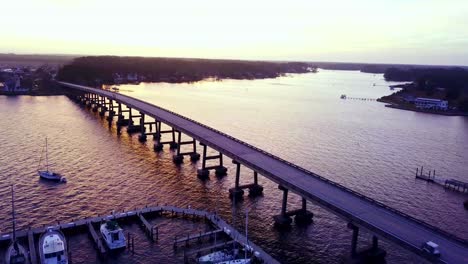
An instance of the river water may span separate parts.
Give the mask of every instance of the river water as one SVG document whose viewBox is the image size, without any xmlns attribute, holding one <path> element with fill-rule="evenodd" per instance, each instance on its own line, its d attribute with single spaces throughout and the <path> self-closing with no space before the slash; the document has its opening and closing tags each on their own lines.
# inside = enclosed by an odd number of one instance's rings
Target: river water
<svg viewBox="0 0 468 264">
<path fill-rule="evenodd" d="M 468 214 L 462 204 L 466 196 L 413 178 L 417 167 L 434 170 L 439 177 L 468 181 L 468 118 L 441 116 L 386 108 L 381 102 L 338 99 L 342 93 L 352 97 L 377 98 L 392 92 L 381 75 L 347 71 L 321 71 L 317 73 L 294 75 L 274 79 L 207 81 L 190 84 L 145 84 L 120 86 L 120 92 L 148 101 L 208 125 L 247 142 L 461 237 L 468 238 Z M 234 185 L 234 165 L 226 159 L 229 175 L 220 179 L 213 175 L 204 183 L 197 178 L 196 171 L 200 164 L 187 161 L 179 168 L 172 163 L 172 154 L 167 148 L 158 154 L 153 151 L 153 141 L 138 142 L 137 135 L 117 134 L 115 125 L 109 127 L 105 119 L 62 96 L 50 97 L 0 97 L 0 110 L 2 121 L 0 128 L 0 232 L 8 232 L 11 227 L 9 185 L 15 183 L 18 226 L 24 228 L 96 215 L 159 203 L 218 211 L 225 220 L 232 221 L 231 204 L 226 191 Z M 306 228 L 293 225 L 289 231 L 278 231 L 273 226 L 272 216 L 280 212 L 282 193 L 267 179 L 260 177 L 259 181 L 265 188 L 263 196 L 255 198 L 246 197 L 237 204 L 235 221 L 239 229 L 244 229 L 245 210 L 249 209 L 249 238 L 283 263 L 336 263 L 350 251 L 351 232 L 343 220 L 314 204 L 307 204 L 314 215 L 314 223 Z M 181 255 L 174 255 L 171 243 L 174 235 L 192 233 L 207 229 L 205 225 L 179 220 L 156 219 L 152 222 L 160 225 L 160 243 L 150 244 L 136 224 L 124 225 L 136 235 L 135 254 L 124 252 L 112 259 L 111 263 L 179 263 Z M 68 184 L 52 184 L 38 180 L 36 172 L 46 136 L 49 140 L 49 156 L 54 168 L 68 177 Z M 98 262 L 90 240 L 83 234 L 70 237 L 74 264 Z M 384 240 L 380 244 L 388 251 L 388 263 L 421 263 L 422 259 Z M 241 169 L 241 183 L 252 183 L 253 173 L 246 168 Z M 288 209 L 300 208 L 300 198 L 292 193 L 288 202 Z M 369 234 L 361 232 L 358 246 L 363 247 L 372 243 Z"/>
</svg>

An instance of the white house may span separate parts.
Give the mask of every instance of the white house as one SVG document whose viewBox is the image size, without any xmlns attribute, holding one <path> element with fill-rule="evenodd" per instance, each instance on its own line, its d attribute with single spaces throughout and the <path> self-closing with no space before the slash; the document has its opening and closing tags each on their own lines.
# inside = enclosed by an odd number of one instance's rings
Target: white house
<svg viewBox="0 0 468 264">
<path fill-rule="evenodd" d="M 448 108 L 448 101 L 438 99 L 422 98 L 416 98 L 414 101 L 416 107 L 422 109 L 426 109 L 443 110 L 447 110 Z"/>
</svg>

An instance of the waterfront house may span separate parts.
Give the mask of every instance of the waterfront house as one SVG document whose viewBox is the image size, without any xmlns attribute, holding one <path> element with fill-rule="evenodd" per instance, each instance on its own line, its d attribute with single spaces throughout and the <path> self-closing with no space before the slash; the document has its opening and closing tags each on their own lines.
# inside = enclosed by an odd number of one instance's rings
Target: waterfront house
<svg viewBox="0 0 468 264">
<path fill-rule="evenodd" d="M 438 99 L 424 98 L 416 98 L 414 101 L 416 107 L 420 109 L 425 109 L 442 110 L 446 111 L 448 108 L 448 101 Z"/>
</svg>

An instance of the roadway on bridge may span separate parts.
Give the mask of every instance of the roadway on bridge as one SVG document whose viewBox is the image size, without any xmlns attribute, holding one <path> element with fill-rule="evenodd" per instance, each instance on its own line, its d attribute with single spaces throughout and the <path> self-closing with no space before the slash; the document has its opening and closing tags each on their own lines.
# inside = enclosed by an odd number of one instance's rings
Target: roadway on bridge
<svg viewBox="0 0 468 264">
<path fill-rule="evenodd" d="M 216 130 L 172 112 L 135 98 L 105 90 L 92 88 L 59 81 L 63 86 L 104 96 L 122 103 L 132 108 L 157 119 L 236 160 L 248 167 L 258 172 L 273 181 L 286 187 L 291 191 L 298 194 L 307 199 L 318 203 L 356 225 L 366 228 L 375 233 L 393 241 L 416 253 L 421 254 L 420 248 L 424 242 L 431 241 L 439 244 L 441 253 L 440 261 L 448 263 L 468 263 L 468 245 L 456 240 L 437 230 L 399 213 L 395 210 L 380 204 L 370 199 L 329 181 L 317 175 L 256 148 Z"/>
</svg>

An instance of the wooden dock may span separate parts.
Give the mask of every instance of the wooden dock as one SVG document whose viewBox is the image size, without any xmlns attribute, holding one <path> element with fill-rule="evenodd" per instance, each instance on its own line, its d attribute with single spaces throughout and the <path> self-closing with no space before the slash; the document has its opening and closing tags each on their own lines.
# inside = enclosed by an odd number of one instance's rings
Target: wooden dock
<svg viewBox="0 0 468 264">
<path fill-rule="evenodd" d="M 468 192 L 468 183 L 461 181 L 453 179 L 447 179 L 435 176 L 435 170 L 431 171 L 426 175 L 423 174 L 423 167 L 420 168 L 422 169 L 416 168 L 416 176 L 415 174 L 416 179 L 418 179 L 437 184 L 444 187 L 444 188 L 465 193 L 463 192 Z"/>
<path fill-rule="evenodd" d="M 89 223 L 87 224 L 89 233 L 91 236 L 98 251 L 98 253 L 102 255 L 103 257 L 106 253 L 106 249 L 103 244 L 101 239 L 97 234 L 91 222 L 87 222 Z"/>
<path fill-rule="evenodd" d="M 17 238 L 28 237 L 29 244 L 30 248 L 35 248 L 34 235 L 42 234 L 47 229 L 52 229 L 66 231 L 70 231 L 79 228 L 87 228 L 98 250 L 101 254 L 105 254 L 106 250 L 100 238 L 94 229 L 93 224 L 98 224 L 103 221 L 113 219 L 118 220 L 120 219 L 139 218 L 141 222 L 145 221 L 144 225 L 146 230 L 151 226 L 142 215 L 148 213 L 173 214 L 171 215 L 190 216 L 193 218 L 200 218 L 211 222 L 217 229 L 211 232 L 211 235 L 221 231 L 226 235 L 244 247 L 251 249 L 252 252 L 266 263 L 276 264 L 280 263 L 269 255 L 258 246 L 252 242 L 247 240 L 245 236 L 216 215 L 208 212 L 189 208 L 181 208 L 173 206 L 153 206 L 110 215 L 93 217 L 78 220 L 72 222 L 33 228 L 26 230 L 19 230 L 16 234 Z M 11 234 L 7 233 L 0 236 L 0 244 L 9 242 L 11 239 Z M 201 234 L 205 237 L 210 235 L 209 232 Z M 36 253 L 35 251 L 32 255 Z"/>
<path fill-rule="evenodd" d="M 34 239 L 34 235 L 32 231 L 29 231 L 28 234 L 28 242 L 29 246 L 30 260 L 31 264 L 35 264 L 37 263 L 36 250 Z"/>
<path fill-rule="evenodd" d="M 188 246 L 190 241 L 192 240 L 196 240 L 200 243 L 202 239 L 206 237 L 210 237 L 211 238 L 220 233 L 224 233 L 223 232 L 222 228 L 217 230 L 205 232 L 204 233 L 200 232 L 199 234 L 188 235 L 180 238 L 175 237 L 173 246 L 175 247 L 173 248 L 177 248 L 178 244 L 183 243 L 185 243 L 186 246 Z"/>
<path fill-rule="evenodd" d="M 141 222 L 142 223 L 146 234 L 150 237 L 152 241 L 155 241 L 154 235 L 156 234 L 156 240 L 158 240 L 158 227 L 156 226 L 151 225 L 144 217 L 142 213 L 138 213 L 138 216 Z M 156 232 L 155 231 L 156 229 Z"/>
</svg>

